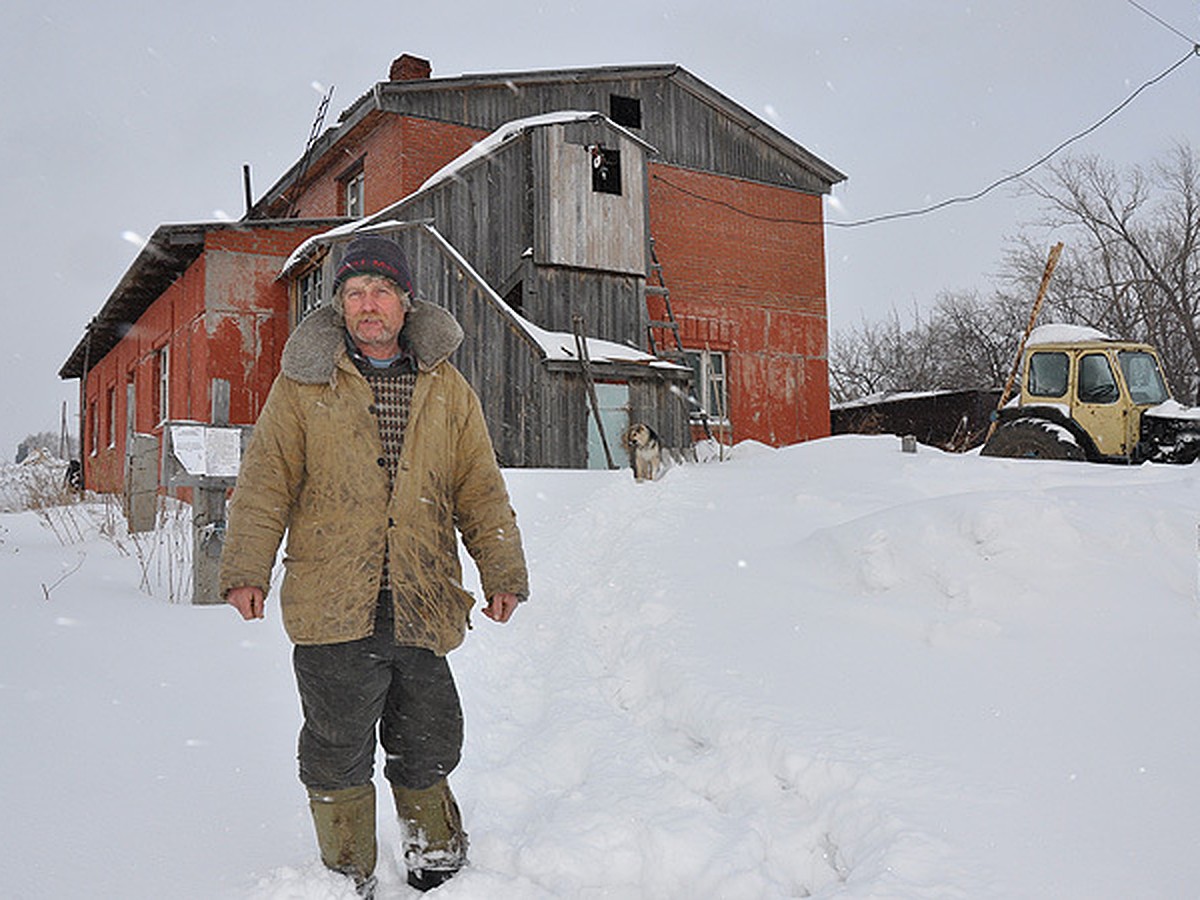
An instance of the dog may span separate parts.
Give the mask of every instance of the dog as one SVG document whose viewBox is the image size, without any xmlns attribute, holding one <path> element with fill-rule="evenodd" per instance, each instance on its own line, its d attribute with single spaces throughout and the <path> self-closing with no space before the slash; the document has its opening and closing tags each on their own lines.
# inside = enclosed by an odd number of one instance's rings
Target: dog
<svg viewBox="0 0 1200 900">
<path fill-rule="evenodd" d="M 622 434 L 621 441 L 629 456 L 636 482 L 656 479 L 661 471 L 662 461 L 662 450 L 659 438 L 655 431 L 644 423 L 634 423 Z"/>
</svg>

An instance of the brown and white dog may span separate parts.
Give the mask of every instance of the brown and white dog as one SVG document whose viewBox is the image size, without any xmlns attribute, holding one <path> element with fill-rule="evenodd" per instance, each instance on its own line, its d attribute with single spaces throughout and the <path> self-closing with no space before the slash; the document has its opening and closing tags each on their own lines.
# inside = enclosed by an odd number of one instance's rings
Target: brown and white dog
<svg viewBox="0 0 1200 900">
<path fill-rule="evenodd" d="M 658 435 L 645 423 L 635 423 L 624 432 L 621 439 L 622 444 L 628 453 L 636 481 L 655 480 L 661 471 L 662 460 L 661 445 Z"/>
</svg>

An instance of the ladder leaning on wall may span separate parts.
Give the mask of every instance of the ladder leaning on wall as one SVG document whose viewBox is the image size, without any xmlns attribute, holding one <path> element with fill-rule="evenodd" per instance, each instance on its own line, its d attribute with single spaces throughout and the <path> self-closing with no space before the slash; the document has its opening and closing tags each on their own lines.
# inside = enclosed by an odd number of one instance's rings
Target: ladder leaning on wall
<svg viewBox="0 0 1200 900">
<path fill-rule="evenodd" d="M 651 296 L 662 297 L 665 319 L 648 319 L 647 326 L 648 347 L 651 353 L 656 356 L 683 366 L 691 365 L 683 348 L 678 323 L 673 312 L 669 289 L 666 285 L 663 268 L 657 256 L 654 237 L 650 236 L 648 247 L 649 264 L 645 288 L 648 314 Z M 695 400 L 695 395 L 685 398 L 680 395 L 690 420 L 694 412 L 708 440 L 713 439 L 708 412 Z M 656 332 L 665 332 L 670 335 L 662 340 L 656 340 Z M 674 349 L 666 345 L 673 341 Z"/>
<path fill-rule="evenodd" d="M 670 292 L 666 285 L 662 266 L 657 257 L 654 238 L 649 237 L 649 269 L 646 280 L 647 307 L 649 313 L 649 298 L 653 296 L 662 297 L 665 319 L 649 319 L 647 323 L 647 335 L 649 350 L 654 355 L 681 364 L 687 364 L 681 341 L 678 324 L 675 318 L 670 299 Z M 671 337 L 660 340 L 655 338 L 657 332 L 669 332 Z M 674 349 L 666 346 L 673 337 Z"/>
</svg>

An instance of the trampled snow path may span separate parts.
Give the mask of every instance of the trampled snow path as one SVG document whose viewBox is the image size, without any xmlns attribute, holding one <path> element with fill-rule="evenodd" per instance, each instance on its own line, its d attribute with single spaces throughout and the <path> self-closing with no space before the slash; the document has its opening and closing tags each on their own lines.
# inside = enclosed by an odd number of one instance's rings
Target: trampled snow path
<svg viewBox="0 0 1200 900">
<path fill-rule="evenodd" d="M 681 484 L 686 474 L 678 469 L 670 503 L 662 502 L 665 483 L 637 486 L 627 480 L 585 475 L 602 487 L 567 518 L 551 504 L 545 526 L 536 520 L 537 499 L 516 498 L 534 533 L 557 535 L 532 561 L 537 575 L 535 606 L 521 611 L 535 621 L 533 639 L 509 631 L 472 650 L 460 672 L 476 686 L 467 714 L 488 721 L 487 699 L 477 686 L 513 684 L 514 698 L 507 717 L 495 717 L 477 736 L 471 751 L 484 759 L 478 784 L 463 783 L 465 793 L 495 806 L 497 868 L 510 868 L 550 896 L 694 896 L 697 889 L 715 897 L 806 896 L 843 880 L 849 864 L 839 844 L 884 826 L 866 799 L 855 797 L 864 779 L 857 760 L 829 759 L 830 734 L 814 756 L 814 735 L 786 722 L 778 710 L 748 706 L 742 692 L 720 688 L 722 679 L 738 677 L 733 670 L 710 671 L 715 661 L 700 659 L 688 638 L 690 580 L 658 556 L 663 541 L 688 533 L 687 508 L 709 504 L 703 484 Z M 487 867 L 490 845 L 477 846 L 476 861 Z M 697 592 L 695 603 L 714 602 Z"/>
</svg>

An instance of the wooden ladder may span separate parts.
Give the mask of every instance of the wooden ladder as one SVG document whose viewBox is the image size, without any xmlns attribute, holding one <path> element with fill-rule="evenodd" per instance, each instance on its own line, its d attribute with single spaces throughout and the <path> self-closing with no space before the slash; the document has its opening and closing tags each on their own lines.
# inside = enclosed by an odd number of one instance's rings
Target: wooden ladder
<svg viewBox="0 0 1200 900">
<path fill-rule="evenodd" d="M 674 315 L 670 299 L 670 292 L 666 285 L 662 266 L 657 257 L 654 238 L 649 237 L 649 271 L 647 275 L 645 290 L 647 297 L 657 296 L 662 298 L 666 315 L 666 319 L 660 320 L 650 319 L 647 324 L 647 335 L 650 352 L 654 355 L 683 365 L 686 361 L 679 332 L 679 327 Z M 655 336 L 658 331 L 668 331 L 673 338 L 674 349 L 665 346 L 669 339 L 662 341 L 662 346 Z"/>
<path fill-rule="evenodd" d="M 292 193 L 284 218 L 295 218 L 297 210 L 297 202 L 302 189 L 301 183 L 307 171 L 314 147 L 321 134 L 328 107 L 335 87 L 330 86 L 322 98 L 313 121 L 305 150 L 292 183 L 288 189 Z"/>
</svg>

